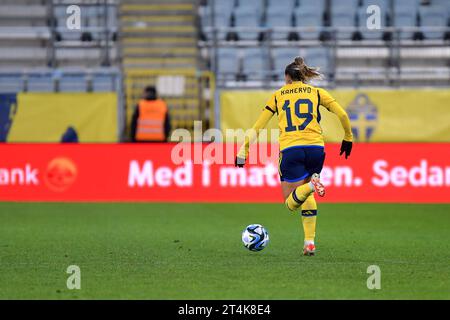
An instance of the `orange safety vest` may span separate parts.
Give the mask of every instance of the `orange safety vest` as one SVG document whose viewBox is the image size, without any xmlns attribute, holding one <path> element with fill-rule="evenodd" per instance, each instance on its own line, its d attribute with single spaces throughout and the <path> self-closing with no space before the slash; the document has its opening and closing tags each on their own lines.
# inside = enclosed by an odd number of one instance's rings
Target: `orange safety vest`
<svg viewBox="0 0 450 320">
<path fill-rule="evenodd" d="M 139 111 L 139 117 L 137 122 L 136 135 L 136 140 L 141 141 L 165 141 L 166 137 L 164 127 L 167 111 L 167 107 L 166 103 L 162 100 L 140 100 L 138 105 Z"/>
</svg>

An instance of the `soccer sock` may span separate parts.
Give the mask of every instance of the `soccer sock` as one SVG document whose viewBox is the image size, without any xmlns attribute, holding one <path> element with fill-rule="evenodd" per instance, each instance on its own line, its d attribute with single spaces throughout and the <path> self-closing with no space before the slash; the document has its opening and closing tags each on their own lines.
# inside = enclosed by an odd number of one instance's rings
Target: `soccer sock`
<svg viewBox="0 0 450 320">
<path fill-rule="evenodd" d="M 286 207 L 291 211 L 295 211 L 300 208 L 304 202 L 308 197 L 314 190 L 314 188 L 310 181 L 307 183 L 302 185 L 298 187 L 293 191 L 291 193 L 288 197 L 285 202 Z"/>
<path fill-rule="evenodd" d="M 304 235 L 305 244 L 314 243 L 316 227 L 317 205 L 316 201 L 314 197 L 314 194 L 310 194 L 308 198 L 304 202 L 301 207 L 302 211 L 302 220 Z"/>
</svg>

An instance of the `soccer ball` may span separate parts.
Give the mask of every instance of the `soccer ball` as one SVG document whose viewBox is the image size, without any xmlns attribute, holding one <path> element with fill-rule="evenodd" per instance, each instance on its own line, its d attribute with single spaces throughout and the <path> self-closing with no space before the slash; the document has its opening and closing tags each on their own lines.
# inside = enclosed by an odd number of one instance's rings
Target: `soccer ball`
<svg viewBox="0 0 450 320">
<path fill-rule="evenodd" d="M 266 229 L 262 225 L 258 224 L 252 224 L 247 226 L 242 233 L 242 239 L 244 246 L 248 249 L 252 251 L 260 251 L 264 249 L 267 245 L 269 241 L 269 235 Z"/>
</svg>

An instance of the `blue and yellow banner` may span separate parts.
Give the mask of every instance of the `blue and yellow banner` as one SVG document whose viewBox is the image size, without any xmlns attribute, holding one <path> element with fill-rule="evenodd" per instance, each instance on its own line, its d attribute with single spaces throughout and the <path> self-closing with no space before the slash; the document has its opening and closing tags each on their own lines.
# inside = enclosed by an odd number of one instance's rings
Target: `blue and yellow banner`
<svg viewBox="0 0 450 320">
<path fill-rule="evenodd" d="M 330 94 L 345 108 L 349 115 L 355 140 L 361 142 L 450 142 L 450 90 L 409 90 L 329 90 Z M 264 105 L 273 92 L 269 91 L 226 91 L 221 94 L 220 100 L 221 116 L 221 129 L 247 129 L 252 127 Z M 322 118 L 321 122 L 326 142 L 338 142 L 342 140 L 343 132 L 337 117 L 329 112 L 324 108 L 320 108 Z M 277 128 L 276 116 L 269 123 L 269 128 Z"/>
<path fill-rule="evenodd" d="M 66 141 L 89 142 L 118 142 L 117 97 L 116 93 L 20 93 L 18 94 L 0 95 L 0 141 L 15 142 L 57 142 Z"/>
</svg>

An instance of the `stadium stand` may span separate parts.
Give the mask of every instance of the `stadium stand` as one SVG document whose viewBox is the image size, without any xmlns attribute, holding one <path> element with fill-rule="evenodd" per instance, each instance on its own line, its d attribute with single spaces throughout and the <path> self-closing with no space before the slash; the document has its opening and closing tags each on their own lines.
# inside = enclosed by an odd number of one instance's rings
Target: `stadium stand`
<svg viewBox="0 0 450 320">
<path fill-rule="evenodd" d="M 317 9 L 311 7 L 297 8 L 294 12 L 294 25 L 302 29 L 298 32 L 296 32 L 297 36 L 299 33 L 299 39 L 310 40 L 318 40 L 322 29 L 323 23 L 323 12 L 320 8 L 320 6 L 319 5 Z"/>
<path fill-rule="evenodd" d="M 16 0 L 5 0 L 0 3 L 0 92 L 11 92 L 30 91 L 39 92 L 70 91 L 75 92 L 92 90 L 96 72 L 100 72 L 103 76 L 108 78 L 108 83 L 115 83 L 114 86 L 103 86 L 103 90 L 119 87 L 115 84 L 120 78 L 118 67 L 116 38 L 117 24 L 117 9 L 115 1 L 95 1 L 86 2 L 74 1 L 70 3 L 78 4 L 82 11 L 80 30 L 71 30 L 66 27 L 67 18 L 72 13 L 67 10 L 69 5 L 64 1 Z M 105 66 L 104 72 L 99 66 Z M 80 77 L 73 77 L 77 72 Z M 7 80 L 15 79 L 12 83 Z"/>
<path fill-rule="evenodd" d="M 270 15 L 267 15 L 265 21 L 265 26 L 269 28 L 273 28 L 274 30 L 271 35 L 271 39 L 278 40 L 285 40 L 289 39 L 290 33 L 289 31 L 279 30 L 286 27 L 290 29 L 293 25 L 293 15 L 289 16 L 286 16 L 286 8 L 279 6 L 273 7 L 268 7 L 267 12 L 270 12 Z"/>
<path fill-rule="evenodd" d="M 238 6 L 233 11 L 233 15 L 234 27 L 238 27 L 242 31 L 237 31 L 236 34 L 238 40 L 257 40 L 260 32 L 256 31 L 256 32 L 251 29 L 258 28 L 262 26 L 261 19 L 261 14 L 260 9 L 256 9 L 249 6 Z"/>
<path fill-rule="evenodd" d="M 263 78 L 265 74 L 265 61 L 267 61 L 267 54 L 266 50 L 257 48 L 246 48 L 243 53 L 243 57 L 242 70 L 243 74 L 246 78 L 252 80 L 253 78 L 257 80 Z"/>
<path fill-rule="evenodd" d="M 259 77 L 260 82 L 273 87 L 282 84 L 281 74 L 287 60 L 292 60 L 293 54 L 303 52 L 308 63 L 320 66 L 326 77 L 322 84 L 341 86 L 407 86 L 425 83 L 429 85 L 448 86 L 450 82 L 450 58 L 449 51 L 450 29 L 450 3 L 445 0 L 322 0 L 315 1 L 299 0 L 277 0 L 257 1 L 259 7 L 252 2 L 244 5 L 253 8 L 253 14 L 249 11 L 234 24 L 234 15 L 224 24 L 210 24 L 208 28 L 202 28 L 199 44 L 201 56 L 216 74 L 219 86 L 230 87 L 245 85 L 245 79 L 259 86 L 254 80 Z M 226 17 L 229 11 L 235 12 L 248 1 L 218 1 L 210 0 L 200 2 L 201 21 L 206 18 L 212 21 L 218 6 Z M 261 57 L 266 60 L 263 65 L 269 66 L 265 73 L 256 73 L 251 77 L 241 77 L 250 73 L 249 67 L 243 70 L 244 61 L 250 61 L 249 57 L 242 54 L 242 47 L 251 52 L 251 47 L 266 50 L 267 54 L 258 54 L 255 60 L 259 65 Z M 367 19 L 372 11 L 367 11 L 368 5 L 378 5 L 381 15 L 381 29 L 371 30 L 367 28 Z M 232 59 L 227 57 L 227 62 L 221 61 L 221 48 L 227 48 L 228 52 L 236 51 Z M 292 8 L 292 17 L 286 16 L 286 8 Z M 231 33 L 237 33 L 238 37 L 226 37 Z M 229 67 L 222 67 L 229 63 Z"/>
<path fill-rule="evenodd" d="M 228 75 L 233 76 L 239 73 L 240 69 L 238 49 L 231 47 L 229 48 L 219 48 L 217 53 L 218 59 L 217 58 L 218 68 L 218 72 L 226 76 Z"/>
<path fill-rule="evenodd" d="M 427 27 L 441 27 L 443 28 L 447 26 L 448 22 L 448 13 L 445 9 L 438 6 L 433 6 L 429 7 L 419 7 L 419 16 L 420 24 L 424 27 L 423 34 L 426 39 L 442 39 L 446 33 L 443 31 L 436 32 L 428 30 Z"/>
<path fill-rule="evenodd" d="M 347 28 L 351 30 L 339 32 L 336 35 L 337 39 L 342 40 L 351 40 L 354 34 L 354 30 L 352 30 L 356 25 L 356 7 L 351 5 L 347 6 L 340 6 L 336 8 L 332 8 L 331 15 L 331 27 L 336 28 Z"/>
<path fill-rule="evenodd" d="M 418 21 L 417 17 L 418 11 L 418 7 L 412 6 L 400 6 L 395 9 L 394 18 L 394 24 L 393 22 L 394 27 L 399 28 L 416 27 Z M 400 38 L 404 40 L 410 39 L 409 40 L 413 39 L 414 32 L 405 30 L 399 33 Z"/>
</svg>

